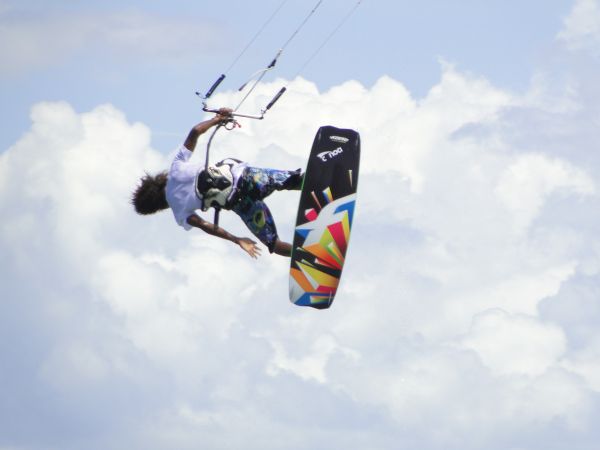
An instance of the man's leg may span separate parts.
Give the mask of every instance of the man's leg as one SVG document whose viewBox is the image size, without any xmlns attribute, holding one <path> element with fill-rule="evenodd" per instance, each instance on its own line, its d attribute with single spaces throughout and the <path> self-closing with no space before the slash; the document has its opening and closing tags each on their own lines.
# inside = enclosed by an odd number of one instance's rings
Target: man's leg
<svg viewBox="0 0 600 450">
<path fill-rule="evenodd" d="M 303 175 L 300 168 L 294 171 L 251 167 L 247 167 L 242 177 L 241 189 L 241 195 L 246 195 L 254 199 L 264 199 L 276 190 L 300 190 L 303 182 Z"/>
<path fill-rule="evenodd" d="M 277 239 L 274 246 L 273 251 L 275 253 L 282 256 L 290 257 L 291 255 L 292 246 L 289 243 L 281 241 L 278 237 Z"/>
<path fill-rule="evenodd" d="M 235 205 L 232 209 L 244 222 L 248 228 L 263 244 L 267 246 L 270 252 L 283 256 L 291 256 L 291 245 L 282 241 L 278 238 L 276 227 L 271 213 L 267 206 L 263 201 L 246 198 Z"/>
<path fill-rule="evenodd" d="M 290 176 L 281 183 L 281 188 L 277 189 L 279 190 L 283 189 L 288 190 L 301 190 L 303 182 L 304 176 L 300 169 L 293 171 L 287 171 Z"/>
</svg>

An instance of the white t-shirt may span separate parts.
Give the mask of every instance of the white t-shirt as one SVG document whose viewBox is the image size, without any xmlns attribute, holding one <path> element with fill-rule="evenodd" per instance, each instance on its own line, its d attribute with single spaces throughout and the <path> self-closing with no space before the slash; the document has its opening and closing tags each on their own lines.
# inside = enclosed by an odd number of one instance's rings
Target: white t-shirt
<svg viewBox="0 0 600 450">
<path fill-rule="evenodd" d="M 193 227 L 187 223 L 187 218 L 202 207 L 202 203 L 196 194 L 195 189 L 195 183 L 197 175 L 203 167 L 202 161 L 188 161 L 193 153 L 182 145 L 178 150 L 170 168 L 165 192 L 167 201 L 174 214 L 176 222 L 186 230 L 190 230 Z"/>
<path fill-rule="evenodd" d="M 192 226 L 188 224 L 187 219 L 190 215 L 195 214 L 195 211 L 202 208 L 202 202 L 196 193 L 196 180 L 199 173 L 204 167 L 202 161 L 189 161 L 193 153 L 181 144 L 169 170 L 165 193 L 167 201 L 174 214 L 176 222 L 186 230 L 190 230 Z M 244 162 L 232 159 L 225 159 L 218 164 L 228 164 L 232 174 L 233 180 L 233 188 L 231 193 L 229 199 L 234 195 L 237 184 L 247 164 Z"/>
</svg>

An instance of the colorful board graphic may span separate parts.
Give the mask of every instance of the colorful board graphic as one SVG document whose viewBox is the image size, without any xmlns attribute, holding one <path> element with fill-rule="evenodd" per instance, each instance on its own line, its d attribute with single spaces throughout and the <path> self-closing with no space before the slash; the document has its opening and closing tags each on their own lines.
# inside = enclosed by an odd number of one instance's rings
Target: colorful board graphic
<svg viewBox="0 0 600 450">
<path fill-rule="evenodd" d="M 343 269 L 354 215 L 360 156 L 360 136 L 355 130 L 341 129 L 329 126 L 319 128 L 314 140 L 304 179 L 293 242 L 290 273 L 290 301 L 300 306 L 309 306 L 319 309 L 329 308 L 335 296 Z"/>
</svg>

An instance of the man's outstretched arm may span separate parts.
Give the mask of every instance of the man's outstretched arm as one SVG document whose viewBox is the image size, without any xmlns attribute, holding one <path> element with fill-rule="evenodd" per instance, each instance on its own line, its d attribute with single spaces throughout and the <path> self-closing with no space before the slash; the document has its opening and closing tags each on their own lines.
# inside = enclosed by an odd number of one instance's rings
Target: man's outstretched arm
<svg viewBox="0 0 600 450">
<path fill-rule="evenodd" d="M 261 249 L 257 246 L 256 242 L 248 238 L 240 238 L 231 234 L 224 229 L 202 219 L 199 215 L 194 214 L 189 216 L 187 220 L 188 224 L 201 229 L 207 233 L 232 242 L 238 245 L 253 258 L 257 258 L 261 254 Z"/>
<path fill-rule="evenodd" d="M 220 108 L 219 113 L 212 118 L 205 121 L 199 123 L 192 128 L 189 133 L 183 145 L 190 151 L 194 151 L 199 137 L 201 135 L 220 122 L 228 117 L 232 110 L 228 108 Z"/>
</svg>

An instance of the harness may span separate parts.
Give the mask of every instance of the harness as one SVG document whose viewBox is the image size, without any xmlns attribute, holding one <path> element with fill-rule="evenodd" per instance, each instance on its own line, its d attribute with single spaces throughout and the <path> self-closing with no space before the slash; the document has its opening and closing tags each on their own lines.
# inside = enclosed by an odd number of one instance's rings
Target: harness
<svg viewBox="0 0 600 450">
<path fill-rule="evenodd" d="M 237 159 L 232 158 L 228 158 L 219 162 L 214 166 L 210 165 L 201 171 L 196 178 L 195 187 L 196 194 L 202 202 L 202 210 L 205 211 L 212 207 L 216 209 L 231 209 L 236 195 L 238 182 L 247 164 Z"/>
</svg>

